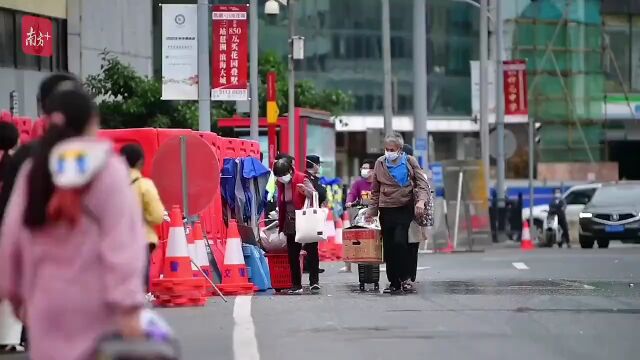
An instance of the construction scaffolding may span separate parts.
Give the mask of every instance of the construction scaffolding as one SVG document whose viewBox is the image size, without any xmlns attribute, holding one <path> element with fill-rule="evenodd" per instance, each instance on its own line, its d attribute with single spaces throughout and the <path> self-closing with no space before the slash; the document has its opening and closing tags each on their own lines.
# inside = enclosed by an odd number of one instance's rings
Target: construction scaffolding
<svg viewBox="0 0 640 360">
<path fill-rule="evenodd" d="M 530 3 L 518 17 L 512 20 L 513 36 L 512 57 L 516 59 L 523 58 L 528 60 L 529 90 L 529 116 L 542 125 L 538 160 L 542 162 L 602 162 L 604 155 L 603 103 L 605 95 L 603 64 L 603 57 L 606 52 L 603 49 L 603 26 L 599 0 L 540 0 Z"/>
</svg>

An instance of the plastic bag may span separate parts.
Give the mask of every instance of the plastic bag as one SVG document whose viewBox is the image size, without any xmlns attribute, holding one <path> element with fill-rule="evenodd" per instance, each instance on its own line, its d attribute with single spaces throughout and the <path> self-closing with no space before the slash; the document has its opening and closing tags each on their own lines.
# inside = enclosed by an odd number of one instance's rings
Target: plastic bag
<svg viewBox="0 0 640 360">
<path fill-rule="evenodd" d="M 286 240 L 286 236 L 278 231 L 278 222 L 276 221 L 260 231 L 260 243 L 265 252 L 270 253 L 279 253 L 286 252 L 287 244 Z"/>
</svg>

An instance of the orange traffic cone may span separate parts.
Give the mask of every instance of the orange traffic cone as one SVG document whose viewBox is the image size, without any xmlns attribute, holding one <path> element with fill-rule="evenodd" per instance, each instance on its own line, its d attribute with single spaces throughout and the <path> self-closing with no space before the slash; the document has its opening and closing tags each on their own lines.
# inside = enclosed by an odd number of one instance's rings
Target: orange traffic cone
<svg viewBox="0 0 640 360">
<path fill-rule="evenodd" d="M 171 225 L 169 231 L 169 236 L 164 264 L 163 271 L 163 279 L 173 279 L 192 278 L 193 274 L 191 270 L 191 263 L 188 245 L 182 221 L 182 214 L 179 207 L 174 206 L 170 212 Z"/>
<path fill-rule="evenodd" d="M 196 246 L 193 235 L 192 228 L 187 226 L 185 229 L 189 255 L 191 260 L 191 265 L 192 273 L 194 277 L 200 277 L 201 275 L 196 266 L 198 258 L 198 255 L 196 251 Z"/>
<path fill-rule="evenodd" d="M 448 253 L 453 253 L 455 249 L 454 248 L 450 238 L 448 238 L 447 241 L 447 246 L 444 248 L 443 248 L 436 250 L 439 253 L 445 253 L 450 254 Z"/>
<path fill-rule="evenodd" d="M 242 249 L 242 244 L 237 225 L 236 220 L 230 220 L 227 233 L 227 237 L 222 275 L 222 284 L 218 286 L 221 292 L 225 295 L 245 295 L 254 293 L 254 285 L 248 281 L 248 272 L 244 260 Z"/>
<path fill-rule="evenodd" d="M 208 255 L 202 229 L 200 222 L 195 222 L 193 232 L 193 237 L 195 244 L 195 255 L 196 259 L 195 261 L 198 266 L 209 279 L 211 279 L 211 273 Z M 198 276 L 201 276 L 200 272 L 198 270 Z"/>
<path fill-rule="evenodd" d="M 351 227 L 350 218 L 348 211 L 344 211 L 343 214 L 343 218 L 342 220 L 343 224 L 342 223 L 343 229 L 347 229 L 347 228 Z"/>
<path fill-rule="evenodd" d="M 192 265 L 187 240 L 182 221 L 182 214 L 180 208 L 176 206 L 172 208 L 170 215 L 171 223 L 163 267 L 163 274 L 162 278 L 153 280 L 152 285 L 156 299 L 155 305 L 164 307 L 185 306 L 203 306 L 206 302 L 206 298 L 203 294 L 205 290 L 205 279 L 201 277 L 197 278 L 193 278 Z"/>
<path fill-rule="evenodd" d="M 529 251 L 534 249 L 533 243 L 531 238 L 531 234 L 528 221 L 524 220 L 523 223 L 522 237 L 521 244 L 521 250 L 524 251 Z"/>
</svg>

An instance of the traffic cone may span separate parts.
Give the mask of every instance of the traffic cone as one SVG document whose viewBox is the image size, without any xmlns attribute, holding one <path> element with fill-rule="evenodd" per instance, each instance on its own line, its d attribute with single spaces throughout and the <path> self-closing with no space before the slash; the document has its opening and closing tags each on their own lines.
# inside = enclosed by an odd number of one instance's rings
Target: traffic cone
<svg viewBox="0 0 640 360">
<path fill-rule="evenodd" d="M 528 221 L 523 221 L 522 237 L 521 244 L 521 250 L 524 251 L 529 251 L 534 249 L 533 243 L 531 238 L 531 234 Z"/>
<path fill-rule="evenodd" d="M 350 218 L 348 211 L 344 211 L 343 213 L 343 217 L 342 221 L 343 229 L 347 229 L 347 228 L 351 227 Z"/>
<path fill-rule="evenodd" d="M 179 207 L 175 206 L 170 212 L 171 225 L 167 242 L 165 258 L 163 264 L 163 278 L 152 280 L 152 286 L 156 300 L 155 305 L 163 307 L 192 306 L 204 306 L 207 298 L 203 294 L 205 290 L 205 279 L 201 277 L 194 278 L 192 270 L 192 265 L 187 240 L 182 221 L 182 213 Z"/>
<path fill-rule="evenodd" d="M 195 254 L 196 258 L 195 262 L 205 275 L 211 280 L 211 273 L 208 255 L 207 251 L 204 237 L 201 224 L 200 222 L 195 222 L 193 232 L 193 237 L 195 245 Z M 201 276 L 200 272 L 198 270 L 198 276 Z"/>
<path fill-rule="evenodd" d="M 201 275 L 196 266 L 198 259 L 198 255 L 196 251 L 196 246 L 193 235 L 191 227 L 186 227 L 185 232 L 188 246 L 188 250 L 191 261 L 191 266 L 193 277 L 200 277 Z"/>
<path fill-rule="evenodd" d="M 179 206 L 174 206 L 171 211 L 170 217 L 171 221 L 171 225 L 169 231 L 169 236 L 163 270 L 163 279 L 175 279 L 192 278 L 193 276 L 191 263 L 188 245 L 182 219 L 182 214 Z"/>
<path fill-rule="evenodd" d="M 340 219 L 339 218 L 336 222 L 336 226 L 335 243 L 338 244 L 342 245 L 343 243 L 342 230 L 343 232 L 343 221 Z"/>
<path fill-rule="evenodd" d="M 222 275 L 222 284 L 218 286 L 221 291 L 224 295 L 247 295 L 254 293 L 254 285 L 248 281 L 248 272 L 245 264 L 241 240 L 237 226 L 236 220 L 230 220 L 229 222 Z"/>
</svg>

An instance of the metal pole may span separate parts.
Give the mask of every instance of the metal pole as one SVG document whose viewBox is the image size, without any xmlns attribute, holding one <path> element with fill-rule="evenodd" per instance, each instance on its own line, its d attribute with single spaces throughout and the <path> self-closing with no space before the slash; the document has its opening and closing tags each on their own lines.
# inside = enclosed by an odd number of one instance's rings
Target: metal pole
<svg viewBox="0 0 640 360">
<path fill-rule="evenodd" d="M 198 38 L 197 42 L 199 51 L 198 52 L 198 99 L 199 131 L 211 131 L 211 101 L 210 68 L 209 33 L 209 20 L 211 16 L 209 8 L 208 0 L 198 0 L 197 6 L 197 34 Z"/>
<path fill-rule="evenodd" d="M 481 157 L 483 164 L 484 176 L 487 188 L 490 189 L 490 172 L 489 149 L 489 132 L 488 109 L 488 20 L 488 0 L 480 0 L 480 27 L 479 31 L 480 41 L 479 49 L 480 55 L 480 131 L 481 153 Z"/>
<path fill-rule="evenodd" d="M 497 203 L 499 218 L 498 225 L 498 236 L 500 237 L 504 234 L 505 223 L 504 210 L 506 205 L 505 200 L 505 151 L 504 136 L 505 132 L 504 115 L 504 110 L 503 73 L 502 69 L 503 55 L 503 25 L 501 10 L 501 0 L 495 0 L 495 12 L 496 16 L 495 27 L 495 65 L 496 71 L 495 82 L 496 96 L 496 118 L 497 152 L 496 156 L 497 170 L 496 192 L 497 196 Z"/>
<path fill-rule="evenodd" d="M 414 148 L 415 154 L 420 164 L 424 169 L 428 169 L 428 133 L 426 124 L 427 120 L 427 67 L 426 44 L 427 40 L 426 19 L 426 0 L 413 0 L 413 40 L 414 56 L 413 61 L 414 83 L 413 99 L 414 125 Z"/>
<path fill-rule="evenodd" d="M 295 157 L 297 152 L 295 148 L 295 71 L 295 65 L 293 57 L 293 38 L 295 35 L 295 6 L 296 0 L 288 0 L 288 18 L 289 22 L 288 26 L 289 36 L 289 59 L 288 64 L 289 68 L 288 89 L 288 112 L 289 154 Z M 298 159 L 298 163 L 302 164 L 305 160 Z"/>
<path fill-rule="evenodd" d="M 190 224 L 188 196 L 188 185 L 187 162 L 187 147 L 186 140 L 187 140 L 185 136 L 180 136 L 180 154 L 181 162 L 182 188 L 183 208 L 184 215 L 187 220 L 187 224 Z"/>
<path fill-rule="evenodd" d="M 258 74 L 258 60 L 259 52 L 258 45 L 259 35 L 258 4 L 258 0 L 250 0 L 249 17 L 249 40 L 250 70 L 250 138 L 254 141 L 259 141 L 259 104 L 258 87 L 259 83 Z"/>
<path fill-rule="evenodd" d="M 458 182 L 458 188 L 456 201 L 455 224 L 454 230 L 453 247 L 454 251 L 456 249 L 457 245 L 459 227 L 460 217 L 460 210 L 462 199 L 462 190 L 464 174 L 464 170 L 461 169 L 459 173 Z"/>
<path fill-rule="evenodd" d="M 529 198 L 529 226 L 530 230 L 534 236 L 539 236 L 535 233 L 533 217 L 534 195 L 533 178 L 534 180 L 534 153 L 535 155 L 534 146 L 534 119 L 529 118 L 529 141 L 528 139 L 529 147 Z"/>
<path fill-rule="evenodd" d="M 384 85 L 383 87 L 384 95 L 383 93 L 384 119 L 384 127 L 385 135 L 389 135 L 393 134 L 393 128 L 392 121 L 393 117 L 392 108 L 392 83 L 391 55 L 390 32 L 390 17 L 389 0 L 381 0 L 382 10 L 382 40 L 383 62 Z"/>
</svg>

